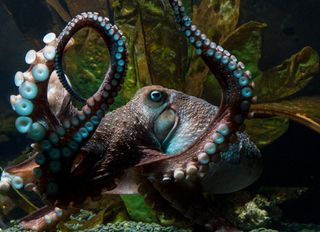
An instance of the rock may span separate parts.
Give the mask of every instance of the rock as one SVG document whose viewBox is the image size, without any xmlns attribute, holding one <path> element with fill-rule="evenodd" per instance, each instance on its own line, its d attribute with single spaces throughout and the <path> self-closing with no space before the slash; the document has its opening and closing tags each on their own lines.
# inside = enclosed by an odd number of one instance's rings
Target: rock
<svg viewBox="0 0 320 232">
<path fill-rule="evenodd" d="M 272 201 L 261 195 L 256 195 L 255 197 L 241 206 L 236 207 L 234 212 L 236 217 L 236 223 L 240 228 L 248 230 L 256 228 L 269 226 L 273 222 L 278 220 L 281 216 L 281 211 L 277 205 Z"/>
</svg>

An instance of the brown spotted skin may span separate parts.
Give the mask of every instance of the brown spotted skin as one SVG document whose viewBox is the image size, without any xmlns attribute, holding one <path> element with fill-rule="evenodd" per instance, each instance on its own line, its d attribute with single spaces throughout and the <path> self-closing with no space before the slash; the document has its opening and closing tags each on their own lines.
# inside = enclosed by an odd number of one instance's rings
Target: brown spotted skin
<svg viewBox="0 0 320 232">
<path fill-rule="evenodd" d="M 105 178 L 115 177 L 120 174 L 127 168 L 135 166 L 142 162 L 157 159 L 167 158 L 168 156 L 164 154 L 161 156 L 149 156 L 142 151 L 146 148 L 161 152 L 161 145 L 154 134 L 154 122 L 161 112 L 168 107 L 175 109 L 180 120 L 176 132 L 179 138 L 175 138 L 175 133 L 170 140 L 178 139 L 183 140 L 188 140 L 183 148 L 184 150 L 194 142 L 205 130 L 208 125 L 213 119 L 216 108 L 210 107 L 210 104 L 198 98 L 192 97 L 177 91 L 164 88 L 160 86 L 149 86 L 141 89 L 129 103 L 122 107 L 114 111 L 107 114 L 104 118 L 90 141 L 82 149 L 88 153 L 85 163 L 87 167 L 84 172 L 78 174 L 82 180 L 95 181 Z M 154 104 L 148 101 L 148 95 L 152 90 L 157 90 L 166 93 L 167 97 L 162 103 Z M 186 123 L 189 126 L 185 127 Z"/>
<path fill-rule="evenodd" d="M 49 170 L 47 164 L 41 164 L 40 169 L 44 173 L 37 182 L 32 179 L 33 161 L 12 168 L 16 176 L 22 175 L 37 186 L 39 191 L 50 206 L 23 221 L 26 228 L 35 223 L 39 231 L 46 228 L 45 215 L 55 217 L 51 207 L 68 209 L 70 205 L 80 207 L 87 197 L 98 198 L 103 193 L 124 193 L 130 189 L 123 188 L 123 184 L 135 182 L 137 191 L 145 195 L 155 208 L 175 216 L 180 215 L 199 231 L 209 230 L 214 231 L 238 231 L 232 225 L 222 218 L 216 210 L 208 204 L 203 195 L 204 186 L 202 180 L 205 176 L 209 184 L 219 173 L 223 189 L 207 188 L 219 191 L 235 191 L 232 184 L 224 186 L 225 182 L 233 181 L 233 176 L 240 176 L 237 190 L 251 183 L 258 176 L 260 168 L 256 163 L 259 152 L 254 145 L 247 141 L 247 136 L 240 133 L 254 98 L 252 93 L 254 85 L 251 74 L 233 55 L 211 41 L 201 32 L 192 29 L 191 19 L 186 16 L 182 1 L 170 0 L 178 23 L 185 30 L 189 30 L 195 39 L 193 43 L 204 61 L 220 83 L 222 91 L 222 102 L 219 109 L 200 99 L 189 96 L 177 91 L 164 88 L 160 86 L 143 87 L 128 104 L 108 114 L 103 118 L 98 127 L 91 130 L 78 146 L 67 144 L 74 150 L 71 157 L 62 163 L 60 172 L 55 174 Z M 86 114 L 85 121 L 69 129 L 59 137 L 59 142 L 55 147 L 60 149 L 73 139 L 73 135 L 96 114 L 101 118 L 104 116 L 99 113 L 114 102 L 114 97 L 120 89 L 125 73 L 127 60 L 126 45 L 120 57 L 112 57 L 113 64 L 96 94 L 88 99 L 83 109 L 79 111 L 70 104 L 66 107 L 63 99 L 60 114 L 54 114 L 49 107 L 49 101 L 42 105 L 38 113 L 50 111 L 52 117 L 45 117 L 51 129 L 58 132 L 60 122 L 77 114 L 80 119 Z M 89 12 L 80 14 L 70 22 L 58 38 L 55 68 L 64 87 L 74 98 L 82 100 L 73 90 L 66 80 L 62 65 L 62 59 L 65 47 L 71 39 L 72 35 L 85 26 L 90 26 L 96 29 L 102 36 L 110 50 L 119 43 L 108 35 L 115 33 L 124 40 L 123 34 L 116 26 L 106 31 L 105 24 L 110 20 L 100 17 L 95 13 Z M 154 90 L 162 94 L 160 99 L 149 97 Z M 46 99 L 45 91 L 38 96 L 41 100 Z M 123 175 L 130 170 L 135 175 L 130 177 Z M 227 56 L 227 64 L 221 61 L 222 56 Z M 246 172 L 251 166 L 255 166 L 253 172 Z M 54 221 L 49 227 L 53 229 L 58 220 Z M 231 174 L 229 178 L 223 179 L 226 173 Z M 251 181 L 244 181 L 249 174 Z M 42 151 L 48 159 L 49 153 Z M 217 146 L 212 152 L 212 144 Z M 213 57 L 213 53 L 218 54 L 217 58 Z M 229 163 L 230 157 L 233 162 Z"/>
<path fill-rule="evenodd" d="M 117 179 L 130 168 L 145 162 L 165 159 L 169 162 L 168 157 L 176 157 L 164 154 L 160 143 L 154 133 L 154 122 L 164 110 L 170 108 L 174 109 L 179 120 L 178 126 L 170 139 L 171 143 L 177 140 L 176 145 L 180 141 L 185 141 L 181 149 L 189 149 L 196 141 L 201 140 L 202 135 L 213 120 L 217 111 L 217 107 L 211 105 L 205 101 L 174 90 L 167 89 L 160 86 L 148 86 L 139 90 L 133 99 L 124 106 L 112 112 L 106 114 L 93 136 L 83 148 L 76 159 L 69 177 L 65 179 L 64 185 L 65 192 L 59 195 L 56 202 L 50 202 L 65 209 L 66 209 L 71 201 L 79 208 L 88 196 L 95 198 L 100 196 L 102 191 L 107 192 L 117 188 Z M 214 225 L 229 225 L 213 208 L 209 207 L 202 195 L 200 182 L 196 181 L 192 183 L 182 182 L 178 183 L 172 182 L 168 184 L 163 182 L 159 170 L 168 168 L 164 166 L 149 170 L 148 165 L 136 168 L 137 177 L 136 184 L 140 193 L 146 196 L 146 200 L 154 207 L 156 211 L 185 221 L 184 225 L 203 225 L 208 220 Z M 161 103 L 151 103 L 148 97 L 150 92 L 155 90 L 163 92 L 166 96 Z M 70 105 L 65 109 L 60 112 L 60 118 L 76 113 L 75 109 Z M 36 220 L 43 224 L 43 219 L 40 212 Z M 146 148 L 157 152 L 161 155 L 145 152 Z M 177 165 L 184 164 L 190 160 L 186 159 L 176 163 Z M 31 225 L 27 221 L 23 221 L 25 225 Z M 169 168 L 175 163 L 170 163 Z M 30 173 L 33 169 L 28 169 Z M 184 193 L 188 191 L 188 196 Z"/>
<path fill-rule="evenodd" d="M 106 186 L 106 181 L 112 181 L 112 185 L 106 187 L 110 190 L 117 187 L 114 180 L 129 168 L 147 160 L 166 159 L 169 155 L 147 157 L 150 153 L 145 153 L 143 148 L 147 148 L 156 151 L 162 152 L 160 143 L 157 140 L 153 132 L 153 123 L 165 107 L 170 107 L 176 110 L 177 115 L 179 118 L 179 125 L 171 139 L 172 141 L 177 138 L 181 140 L 187 139 L 190 143 L 184 145 L 183 149 L 188 149 L 195 141 L 200 139 L 205 130 L 214 118 L 218 108 L 213 106 L 201 99 L 189 96 L 180 92 L 168 89 L 158 86 L 150 86 L 142 88 L 128 104 L 106 115 L 92 138 L 83 149 L 88 153 L 88 160 L 84 160 L 86 164 L 85 171 L 79 174 L 79 186 L 84 190 L 89 190 L 83 194 L 89 196 L 92 192 L 92 187 L 87 186 L 84 188 L 82 183 L 88 181 L 96 190 L 100 185 L 102 188 Z M 201 192 L 200 179 L 192 183 L 184 182 L 179 182 L 163 183 L 161 176 L 156 175 L 159 167 L 149 170 L 148 165 L 142 169 L 138 168 L 138 173 L 143 170 L 136 183 L 139 187 L 139 192 L 147 197 L 147 201 L 158 211 L 166 214 L 173 215 L 181 220 L 181 215 L 192 224 L 198 225 L 204 225 L 206 221 L 215 226 L 219 225 L 230 228 L 230 231 L 236 231 L 228 222 L 221 217 L 215 209 L 209 207 Z M 167 99 L 161 104 L 154 106 L 147 101 L 148 93 L 154 90 L 158 90 L 167 93 Z M 187 159 L 177 164 L 185 164 L 190 161 Z M 151 111 L 146 111 L 146 107 Z M 184 127 L 186 123 L 189 127 Z M 189 194 L 184 194 L 187 190 Z"/>
</svg>

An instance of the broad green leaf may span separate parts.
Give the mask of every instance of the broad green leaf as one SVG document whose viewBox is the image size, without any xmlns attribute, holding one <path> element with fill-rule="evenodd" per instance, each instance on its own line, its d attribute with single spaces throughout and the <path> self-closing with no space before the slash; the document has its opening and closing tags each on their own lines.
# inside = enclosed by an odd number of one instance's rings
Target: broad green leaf
<svg viewBox="0 0 320 232">
<path fill-rule="evenodd" d="M 146 85 L 158 84 L 167 87 L 182 90 L 185 75 L 187 67 L 186 61 L 187 55 L 187 47 L 185 39 L 177 29 L 174 19 L 171 15 L 171 8 L 168 8 L 164 11 L 160 1 L 156 2 L 148 0 L 137 0 L 133 1 L 125 0 L 114 4 L 116 12 L 116 21 L 121 27 L 128 39 L 129 43 L 129 72 L 124 85 L 124 90 L 130 90 L 129 94 L 125 91 L 123 92 L 125 99 L 130 99 L 137 89 Z"/>
<path fill-rule="evenodd" d="M 271 102 L 279 100 L 290 96 L 296 93 L 306 86 L 319 71 L 319 56 L 317 52 L 310 47 L 305 47 L 299 52 L 295 54 L 281 64 L 264 72 L 263 75 L 255 79 L 256 85 L 256 94 L 258 97 L 260 102 Z"/>
<path fill-rule="evenodd" d="M 246 130 L 253 142 L 260 148 L 272 143 L 272 142 L 276 140 L 288 130 L 289 124 L 288 119 L 284 118 L 277 117 L 273 117 L 271 118 L 255 119 L 251 119 L 246 121 Z"/>
<path fill-rule="evenodd" d="M 238 0 L 202 0 L 199 6 L 195 6 L 193 12 L 193 20 L 194 24 L 198 26 L 204 34 L 205 34 L 211 39 L 218 42 L 227 36 L 230 32 L 234 30 L 238 22 L 240 1 Z M 208 68 L 204 63 L 199 57 L 194 55 L 192 58 L 192 61 L 189 68 L 188 76 L 185 83 L 184 92 L 191 95 L 199 97 L 203 95 L 204 89 L 206 86 L 206 82 L 211 73 Z M 214 92 L 219 94 L 220 97 L 219 89 L 216 88 L 218 84 L 214 84 Z M 215 83 L 214 81 L 210 81 L 211 84 Z M 212 88 L 208 91 L 211 92 Z"/>
<path fill-rule="evenodd" d="M 85 97 L 89 97 L 93 95 L 98 89 L 101 83 L 108 68 L 109 56 L 107 48 L 99 34 L 95 32 L 91 29 L 84 29 L 77 33 L 75 37 L 75 44 L 68 52 L 64 57 L 64 62 L 66 69 L 66 73 L 71 82 L 73 86 L 80 95 Z"/>
<path fill-rule="evenodd" d="M 261 71 L 259 70 L 258 63 L 261 58 L 262 42 L 262 32 L 267 26 L 267 24 L 253 21 L 251 21 L 242 25 L 231 33 L 223 42 L 222 40 L 222 46 L 226 49 L 230 51 L 241 61 L 245 64 L 246 68 L 251 71 L 254 77 L 261 75 Z"/>
<path fill-rule="evenodd" d="M 75 40 L 75 45 L 71 48 L 67 52 L 64 57 L 64 61 L 65 71 L 73 86 L 77 93 L 86 98 L 92 96 L 99 88 L 103 80 L 108 69 L 110 59 L 108 50 L 103 40 L 98 33 L 91 29 L 83 29 L 74 36 Z M 124 96 L 120 94 L 116 99 L 115 103 L 112 105 L 111 110 L 117 108 L 121 106 L 128 101 L 122 97 Z"/>
<path fill-rule="evenodd" d="M 136 221 L 149 222 L 147 223 L 154 222 L 159 222 L 155 212 L 145 203 L 143 196 L 136 194 L 132 195 L 121 195 L 121 197 L 127 209 L 129 215 L 132 220 Z"/>
<path fill-rule="evenodd" d="M 145 1 L 145 4 L 140 7 L 142 18 L 142 23 L 144 35 L 146 55 L 148 62 L 152 84 L 158 84 L 167 87 L 182 90 L 182 88 L 187 67 L 186 61 L 188 53 L 186 41 L 178 30 L 173 17 L 170 16 L 172 10 L 169 8 L 164 11 L 161 8 L 161 1 L 158 1 L 153 7 L 158 9 L 158 14 L 148 8 L 150 5 L 150 1 Z M 163 14 L 159 14 L 160 11 Z"/>
<path fill-rule="evenodd" d="M 127 39 L 128 45 L 128 68 L 126 78 L 121 91 L 120 94 L 126 101 L 130 100 L 137 90 L 145 83 L 151 83 L 150 74 L 146 58 L 145 59 L 144 39 L 141 28 L 141 16 L 138 12 L 137 6 L 135 1 L 114 1 L 113 6 L 115 10 L 116 22 L 120 27 L 124 33 Z"/>
<path fill-rule="evenodd" d="M 319 133 L 320 133 L 320 96 L 314 96 L 312 97 L 303 97 L 290 100 L 279 101 L 275 103 L 261 104 L 253 105 L 251 110 L 257 114 L 270 115 L 275 116 L 279 116 L 290 119 L 302 124 Z"/>
<path fill-rule="evenodd" d="M 202 31 L 202 32 L 206 34 L 215 41 L 222 41 L 230 33 L 236 28 L 238 22 L 240 6 L 240 0 L 202 0 L 200 4 L 194 7 L 193 12 L 193 16 L 192 14 L 194 24 L 198 26 Z"/>
</svg>

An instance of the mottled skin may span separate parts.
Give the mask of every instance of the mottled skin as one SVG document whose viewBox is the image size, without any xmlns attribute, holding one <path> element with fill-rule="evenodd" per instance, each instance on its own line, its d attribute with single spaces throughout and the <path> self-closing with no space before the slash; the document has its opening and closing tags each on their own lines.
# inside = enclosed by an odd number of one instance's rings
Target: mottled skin
<svg viewBox="0 0 320 232">
<path fill-rule="evenodd" d="M 164 88 L 160 86 L 149 86 L 141 89 L 129 103 L 113 112 L 106 115 L 92 138 L 84 149 L 92 152 L 101 154 L 97 166 L 105 172 L 110 167 L 115 166 L 118 170 L 118 165 L 109 163 L 117 161 L 118 156 L 120 165 L 128 160 L 132 160 L 134 165 L 144 161 L 144 159 L 151 159 L 151 156 L 145 157 L 143 150 L 145 148 L 157 150 L 166 153 L 173 154 L 183 150 L 199 137 L 207 127 L 214 117 L 215 109 L 209 104 L 201 99 L 189 96 L 177 91 Z M 166 95 L 162 102 L 152 102 L 149 98 L 149 93 L 156 90 Z M 169 131 L 165 131 L 162 137 L 160 126 L 165 121 L 172 121 L 169 125 Z M 174 111 L 175 115 L 171 118 L 166 117 L 169 111 Z M 174 144 L 175 150 L 170 148 Z M 170 153 L 166 151 L 170 149 Z"/>
<path fill-rule="evenodd" d="M 241 140 L 237 139 L 224 154 L 230 156 L 218 164 L 214 164 L 202 181 L 196 180 L 189 182 L 177 182 L 167 183 L 153 177 L 152 173 L 145 173 L 143 169 L 137 168 L 132 171 L 134 178 L 125 176 L 120 182 L 118 181 L 127 170 L 151 157 L 145 157 L 144 148 L 158 150 L 165 153 L 168 146 L 162 147 L 162 141 L 158 139 L 155 130 L 158 120 L 166 111 L 174 109 L 179 120 L 172 129 L 173 133 L 169 131 L 166 135 L 171 137 L 165 144 L 183 144 L 180 151 L 176 149 L 176 153 L 184 150 L 202 135 L 207 126 L 213 119 L 217 111 L 216 107 L 201 99 L 190 96 L 177 91 L 164 88 L 160 86 L 149 86 L 141 89 L 129 103 L 105 116 L 92 138 L 83 148 L 73 172 L 72 181 L 67 181 L 65 192 L 61 196 L 59 207 L 72 201 L 81 206 L 86 197 L 90 196 L 94 198 L 103 194 L 115 193 L 122 194 L 139 192 L 146 195 L 146 199 L 156 210 L 180 219 L 179 212 L 186 219 L 196 225 L 200 225 L 210 223 L 224 225 L 229 224 L 220 217 L 216 211 L 207 205 L 207 201 L 202 196 L 202 191 L 221 192 L 231 192 L 247 186 L 259 176 L 261 170 L 259 150 L 252 144 L 245 133 L 238 134 Z M 155 103 L 149 100 L 149 93 L 155 90 L 160 91 L 168 95 L 163 101 Z M 228 173 L 228 178 L 224 178 L 218 185 L 210 183 L 219 181 L 216 176 Z M 242 161 L 250 156 L 251 167 Z M 245 173 L 243 169 L 254 172 L 252 176 Z M 69 114 L 74 110 L 72 106 L 65 114 Z M 241 170 L 231 170 L 238 166 L 244 168 Z M 128 181 L 130 188 L 125 188 L 121 185 L 128 185 Z M 158 192 L 151 196 L 153 191 Z M 228 170 L 223 170 L 226 165 Z M 242 154 L 242 160 L 239 159 Z"/>
<path fill-rule="evenodd" d="M 224 154 L 230 154 L 229 158 L 222 161 L 218 164 L 213 164 L 211 169 L 204 177 L 202 183 L 196 180 L 192 182 L 178 182 L 166 183 L 152 177 L 152 173 L 145 173 L 143 169 L 137 167 L 134 172 L 134 177 L 127 180 L 117 181 L 128 169 L 151 157 L 145 157 L 144 148 L 153 149 L 166 153 L 166 149 L 170 149 L 170 146 L 178 147 L 182 144 L 173 154 L 170 150 L 170 156 L 182 151 L 200 137 L 213 119 L 217 111 L 216 107 L 201 99 L 193 97 L 177 91 L 164 88 L 160 86 L 148 86 L 139 90 L 133 99 L 124 106 L 107 114 L 103 119 L 92 138 L 83 148 L 81 154 L 76 159 L 71 181 L 66 181 L 66 188 L 58 205 L 64 207 L 71 201 L 80 206 L 88 196 L 95 197 L 100 196 L 102 191 L 108 195 L 108 189 L 113 193 L 132 193 L 139 192 L 146 195 L 146 199 L 153 198 L 150 203 L 158 210 L 178 218 L 180 213 L 193 224 L 205 224 L 214 219 L 213 224 L 227 224 L 224 220 L 218 217 L 216 211 L 208 206 L 206 201 L 202 196 L 203 190 L 213 190 L 213 192 L 229 192 L 245 187 L 258 177 L 261 169 L 256 170 L 253 177 L 247 182 L 248 175 L 240 171 L 231 171 L 237 165 L 253 171 L 254 166 L 260 166 L 260 154 L 257 148 L 252 144 L 244 133 L 238 134 L 241 140 L 237 139 Z M 175 118 L 169 117 L 169 120 L 178 121 L 163 137 L 160 141 L 154 128 L 159 125 L 158 120 L 167 120 L 161 117 L 173 108 L 175 112 Z M 166 96 L 162 102 L 152 102 L 149 98 L 149 93 L 155 90 L 163 92 Z M 217 181 L 217 172 L 222 172 L 225 165 L 229 165 L 225 173 L 228 173 L 228 178 L 223 179 L 228 182 L 216 185 L 209 183 Z M 55 105 L 55 109 L 59 108 L 61 119 L 75 112 L 74 106 L 70 105 L 65 109 Z M 244 160 L 247 156 L 252 157 L 252 166 L 240 163 L 240 154 Z M 237 179 L 238 186 L 234 184 L 233 178 L 244 175 L 242 182 Z M 57 91 L 57 95 L 68 100 L 69 96 Z M 127 184 L 131 181 L 131 187 L 124 190 L 120 185 Z M 34 221 L 30 223 L 25 223 L 25 228 L 32 228 Z M 149 196 L 152 191 L 158 192 L 158 196 Z M 46 209 L 46 215 L 51 210 Z M 170 140 L 164 139 L 168 135 Z M 165 146 L 161 145 L 166 140 Z M 59 99 L 61 103 L 66 101 Z M 226 186 L 227 191 L 223 188 Z M 231 190 L 229 182 L 231 182 Z"/>
<path fill-rule="evenodd" d="M 149 86 L 141 89 L 129 103 L 105 116 L 93 137 L 83 149 L 89 153 L 90 160 L 95 155 L 94 168 L 90 168 L 92 173 L 88 173 L 82 178 L 93 179 L 115 175 L 125 168 L 131 167 L 152 158 L 144 154 L 144 148 L 157 150 L 170 156 L 183 151 L 196 141 L 202 135 L 214 118 L 218 110 L 216 107 L 201 99 L 187 95 L 181 92 L 164 88 L 160 86 Z M 260 173 L 261 169 L 260 162 L 260 153 L 256 146 L 251 142 L 245 133 L 238 133 L 237 138 L 221 156 L 223 157 L 221 162 L 211 165 L 212 167 L 203 180 L 205 184 L 204 189 L 213 192 L 230 192 L 238 190 L 248 185 L 255 180 Z M 170 130 L 161 138 L 156 132 L 159 125 L 159 118 L 162 120 L 176 122 L 171 124 Z M 149 100 L 149 93 L 155 90 L 162 92 L 167 96 L 163 101 L 155 103 Z M 225 169 L 230 172 L 227 178 L 220 177 L 220 184 L 215 185 L 211 182 L 217 182 L 215 175 L 227 175 L 220 173 Z M 175 118 L 163 118 L 162 116 L 171 110 L 175 110 Z M 235 170 L 238 166 L 244 169 Z M 228 186 L 225 190 L 223 186 Z M 227 179 L 227 183 L 223 184 Z"/>
<path fill-rule="evenodd" d="M 244 121 L 254 100 L 252 93 L 254 87 L 250 72 L 244 70 L 244 65 L 228 52 L 211 41 L 194 26 L 184 12 L 182 1 L 170 0 L 177 22 L 215 76 L 222 87 L 222 103 L 218 108 L 200 99 L 186 95 L 180 92 L 157 86 L 143 87 L 129 103 L 113 112 L 105 114 L 120 89 L 127 66 L 126 39 L 118 28 L 110 24 L 108 19 L 91 12 L 83 13 L 72 19 L 56 41 L 56 53 L 54 64 L 42 50 L 37 53 L 38 58 L 33 61 L 28 71 L 23 75 L 21 83 L 26 80 L 37 85 L 39 93 L 29 100 L 31 107 L 36 102 L 35 110 L 28 114 L 18 102 L 30 96 L 24 89 L 20 89 L 21 95 L 12 97 L 12 105 L 19 115 L 26 115 L 34 122 L 41 133 L 32 127 L 28 132 L 35 140 L 36 156 L 18 165 L 6 169 L 0 182 L 0 187 L 6 189 L 11 182 L 18 188 L 27 188 L 37 192 L 47 201 L 47 206 L 22 220 L 22 225 L 26 228 L 42 230 L 54 228 L 56 223 L 86 203 L 88 197 L 94 199 L 102 194 L 142 193 L 157 211 L 185 219 L 192 225 L 210 230 L 225 231 L 236 231 L 236 229 L 220 216 L 217 210 L 210 206 L 204 197 L 203 192 L 222 193 L 236 191 L 252 183 L 261 173 L 261 161 L 259 151 L 242 130 Z M 97 92 L 86 101 L 75 93 L 67 80 L 62 67 L 62 60 L 65 49 L 75 33 L 85 26 L 93 27 L 104 39 L 111 55 L 111 64 L 103 82 Z M 57 77 L 72 97 L 85 103 L 81 110 L 76 109 L 69 101 L 69 95 L 56 83 L 56 92 L 50 95 L 49 81 Z M 45 65 L 52 77 L 47 80 L 37 73 L 37 64 Z M 18 123 L 18 128 L 23 129 L 25 124 Z"/>
</svg>

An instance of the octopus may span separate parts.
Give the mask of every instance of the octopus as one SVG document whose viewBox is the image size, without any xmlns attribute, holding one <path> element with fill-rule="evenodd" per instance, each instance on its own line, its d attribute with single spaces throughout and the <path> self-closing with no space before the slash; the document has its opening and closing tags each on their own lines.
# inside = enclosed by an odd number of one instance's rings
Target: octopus
<svg viewBox="0 0 320 232">
<path fill-rule="evenodd" d="M 86 12 L 78 15 L 71 20 L 57 38 L 54 33 L 47 34 L 44 38 L 45 47 L 39 51 L 29 50 L 25 59 L 30 66 L 26 72 L 16 72 L 15 83 L 19 90 L 19 95 L 10 97 L 12 107 L 19 116 L 16 120 L 16 129 L 33 140 L 34 155 L 20 164 L 6 168 L 2 174 L 0 185 L 0 190 L 21 189 L 35 192 L 41 196 L 46 206 L 22 219 L 20 224 L 25 228 L 41 231 L 54 229 L 57 223 L 76 211 L 77 207 L 83 207 L 87 202 L 108 194 L 124 194 L 141 193 L 155 210 L 185 220 L 198 231 L 238 231 L 238 229 L 221 216 L 217 209 L 209 204 L 203 193 L 224 193 L 237 191 L 253 183 L 259 176 L 262 170 L 260 151 L 250 140 L 248 135 L 244 132 L 244 121 L 249 115 L 250 105 L 257 100 L 253 95 L 254 85 L 251 74 L 235 56 L 212 41 L 193 24 L 191 18 L 187 16 L 181 1 L 169 0 L 176 20 L 185 36 L 195 48 L 195 52 L 200 56 L 220 83 L 222 91 L 222 102 L 218 108 L 202 99 L 187 95 L 181 92 L 155 85 L 141 88 L 127 104 L 113 111 L 108 112 L 124 81 L 128 62 L 126 39 L 122 31 L 107 18 L 92 12 Z M 63 70 L 62 63 L 64 54 L 73 42 L 72 36 L 83 27 L 91 27 L 99 33 L 108 47 L 111 61 L 104 79 L 96 93 L 88 99 L 84 99 L 75 92 Z M 80 109 L 74 106 L 71 99 L 79 100 L 84 106 Z"/>
</svg>

